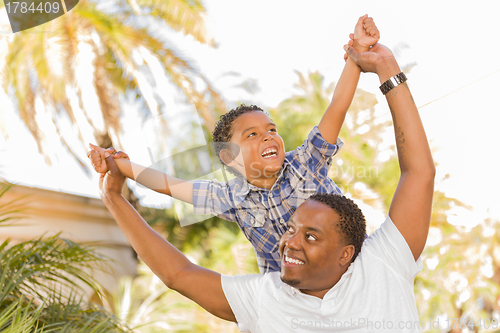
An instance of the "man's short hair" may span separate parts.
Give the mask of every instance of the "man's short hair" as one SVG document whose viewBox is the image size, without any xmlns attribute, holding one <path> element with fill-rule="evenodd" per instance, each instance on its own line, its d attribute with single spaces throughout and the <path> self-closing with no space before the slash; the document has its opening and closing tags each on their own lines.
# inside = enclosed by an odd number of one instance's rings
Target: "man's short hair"
<svg viewBox="0 0 500 333">
<path fill-rule="evenodd" d="M 355 260 L 359 253 L 366 237 L 366 220 L 361 210 L 354 201 L 342 195 L 330 193 L 317 193 L 308 198 L 310 199 L 325 204 L 334 210 L 339 216 L 339 222 L 334 226 L 336 231 L 340 234 L 345 245 L 353 245 L 355 248 L 355 252 L 351 260 L 352 263 Z"/>
<path fill-rule="evenodd" d="M 269 116 L 263 109 L 255 105 L 248 105 L 242 104 L 237 107 L 222 115 L 220 117 L 215 126 L 214 130 L 212 134 L 215 152 L 223 166 L 231 173 L 234 175 L 240 175 L 232 168 L 227 166 L 224 162 L 220 157 L 221 150 L 226 149 L 230 149 L 233 145 L 228 144 L 234 134 L 233 129 L 233 124 L 236 119 L 243 114 L 248 112 L 257 111 L 262 112 Z M 238 147 L 232 147 L 235 148 L 240 148 Z"/>
</svg>

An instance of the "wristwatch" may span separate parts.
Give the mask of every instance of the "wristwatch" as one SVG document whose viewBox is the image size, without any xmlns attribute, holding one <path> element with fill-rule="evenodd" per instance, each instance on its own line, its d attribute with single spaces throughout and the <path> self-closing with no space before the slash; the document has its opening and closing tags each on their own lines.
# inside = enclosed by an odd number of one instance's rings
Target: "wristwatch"
<svg viewBox="0 0 500 333">
<path fill-rule="evenodd" d="M 392 89 L 402 83 L 406 81 L 407 81 L 407 79 L 406 75 L 402 72 L 392 77 L 383 83 L 380 87 L 381 92 L 385 95 L 386 94 Z"/>
</svg>

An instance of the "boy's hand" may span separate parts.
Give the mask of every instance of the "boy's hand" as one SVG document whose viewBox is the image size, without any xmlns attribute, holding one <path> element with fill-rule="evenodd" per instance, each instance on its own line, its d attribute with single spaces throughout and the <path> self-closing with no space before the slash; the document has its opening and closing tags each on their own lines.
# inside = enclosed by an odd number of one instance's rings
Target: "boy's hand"
<svg viewBox="0 0 500 333">
<path fill-rule="evenodd" d="M 354 34 L 350 34 L 350 38 L 354 40 L 353 47 L 360 53 L 368 51 L 370 47 L 374 45 L 379 41 L 380 37 L 379 31 L 372 18 L 366 14 L 359 18 L 354 30 Z"/>
<path fill-rule="evenodd" d="M 129 156 L 125 153 L 121 151 L 116 152 L 116 149 L 112 148 L 105 149 L 94 145 L 89 143 L 90 150 L 87 155 L 90 160 L 95 171 L 99 173 L 104 173 L 108 171 L 108 168 L 105 162 L 106 153 L 110 154 L 114 159 L 121 158 L 125 158 L 130 160 Z"/>
</svg>

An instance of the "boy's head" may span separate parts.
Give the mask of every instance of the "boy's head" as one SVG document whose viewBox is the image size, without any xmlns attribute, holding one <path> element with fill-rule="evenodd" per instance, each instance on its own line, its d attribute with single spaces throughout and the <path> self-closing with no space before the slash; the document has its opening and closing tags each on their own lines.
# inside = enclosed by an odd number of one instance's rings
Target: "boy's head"
<svg viewBox="0 0 500 333">
<path fill-rule="evenodd" d="M 288 230 L 281 238 L 279 248 L 282 263 L 281 274 L 282 281 L 299 289 L 303 289 L 313 292 L 328 290 L 338 281 L 348 268 L 350 263 L 354 261 L 360 252 L 366 233 L 366 224 L 364 215 L 356 204 L 351 200 L 341 195 L 328 193 L 316 193 L 298 207 L 288 222 Z"/>
<path fill-rule="evenodd" d="M 271 178 L 276 175 L 283 165 L 285 154 L 283 139 L 278 135 L 276 126 L 265 111 L 256 105 L 247 106 L 242 104 L 236 108 L 221 116 L 214 129 L 213 136 L 215 151 L 223 164 L 227 167 L 228 171 L 236 175 L 243 175 L 247 180 Z"/>
</svg>

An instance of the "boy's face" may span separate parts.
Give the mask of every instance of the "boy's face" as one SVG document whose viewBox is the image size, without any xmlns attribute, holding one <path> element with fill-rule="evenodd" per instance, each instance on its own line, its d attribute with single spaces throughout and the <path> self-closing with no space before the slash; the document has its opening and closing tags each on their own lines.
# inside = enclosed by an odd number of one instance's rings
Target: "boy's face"
<svg viewBox="0 0 500 333">
<path fill-rule="evenodd" d="M 354 245 L 344 245 L 341 236 L 334 227 L 340 218 L 337 212 L 325 204 L 312 200 L 308 200 L 299 206 L 288 222 L 288 229 L 280 241 L 279 248 L 281 259 L 281 280 L 307 294 L 322 298 L 340 279 L 348 267 L 354 251 Z"/>
<path fill-rule="evenodd" d="M 252 111 L 240 115 L 233 123 L 233 134 L 230 141 L 239 147 L 239 153 L 228 165 L 233 168 L 246 177 L 248 181 L 257 179 L 265 181 L 274 177 L 279 171 L 283 164 L 285 156 L 285 150 L 283 140 L 277 132 L 277 128 L 267 115 L 259 111 Z M 232 151 L 233 155 L 237 153 Z"/>
</svg>

